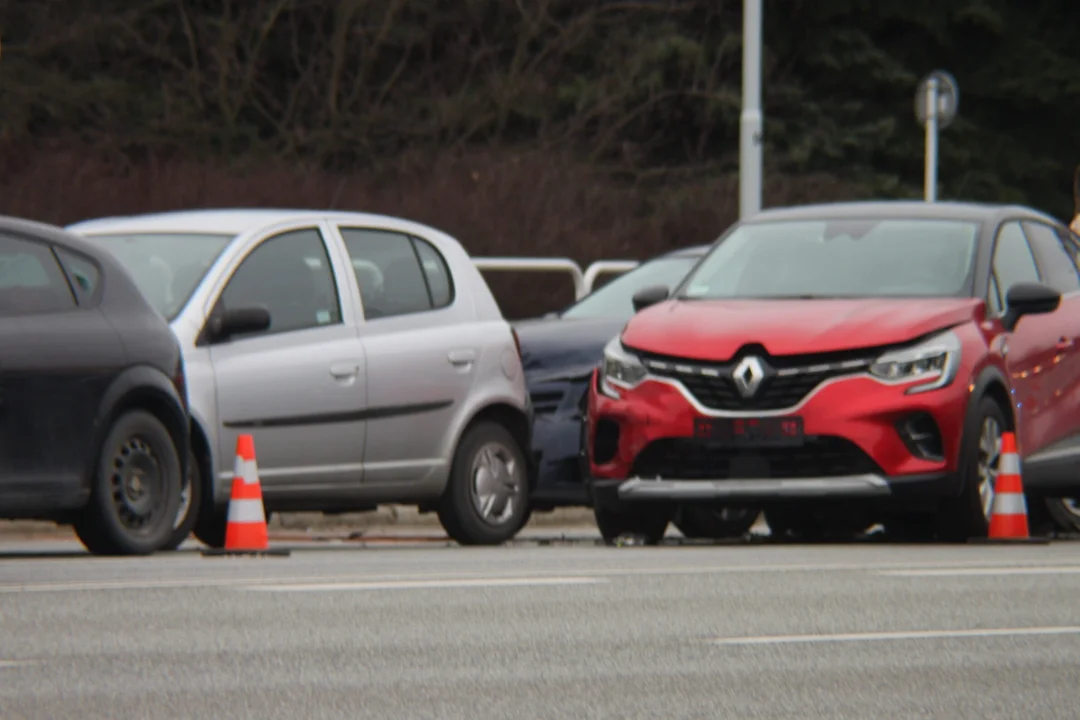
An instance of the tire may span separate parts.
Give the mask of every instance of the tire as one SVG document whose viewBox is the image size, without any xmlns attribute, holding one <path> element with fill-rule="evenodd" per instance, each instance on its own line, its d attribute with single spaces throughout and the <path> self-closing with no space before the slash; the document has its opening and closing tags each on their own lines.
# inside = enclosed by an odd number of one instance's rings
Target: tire
<svg viewBox="0 0 1080 720">
<path fill-rule="evenodd" d="M 159 420 L 145 411 L 138 410 L 125 413 L 115 421 L 100 449 L 98 463 L 92 484 L 90 501 L 74 523 L 75 533 L 86 548 L 94 554 L 117 555 L 147 555 L 162 549 L 170 540 L 179 508 L 182 480 L 179 453 L 169 432 Z"/>
<path fill-rule="evenodd" d="M 992 488 L 995 479 L 1001 444 L 1001 435 L 1009 426 L 1005 412 L 996 401 L 988 397 L 983 397 L 975 409 L 974 417 L 969 418 L 962 441 L 959 468 L 961 479 L 961 491 L 958 497 L 947 499 L 941 504 L 938 521 L 938 537 L 945 542 L 965 542 L 971 538 L 984 538 L 988 535 L 990 510 L 993 496 Z M 985 490 L 989 482 L 989 493 Z"/>
<path fill-rule="evenodd" d="M 1054 528 L 1059 532 L 1070 534 L 1080 533 L 1080 498 L 1046 498 L 1045 503 L 1046 510 L 1053 522 Z"/>
<path fill-rule="evenodd" d="M 596 500 L 593 507 L 595 520 L 604 542 L 609 545 L 615 544 L 620 536 L 629 535 L 642 539 L 646 545 L 657 545 L 662 541 L 673 514 L 673 508 L 659 507 L 645 503 L 626 503 L 612 500 L 602 501 Z"/>
<path fill-rule="evenodd" d="M 524 526 L 531 515 L 529 479 L 525 453 L 513 436 L 506 428 L 494 422 L 483 421 L 467 429 L 456 450 L 449 481 L 439 504 L 437 514 L 444 529 L 453 540 L 462 545 L 499 545 L 513 538 Z"/>
<path fill-rule="evenodd" d="M 209 548 L 214 549 L 224 549 L 227 526 L 227 506 L 223 507 L 215 505 L 208 499 L 204 505 L 193 528 L 193 533 L 199 541 Z"/>
<path fill-rule="evenodd" d="M 202 501 L 202 477 L 195 454 L 189 450 L 188 455 L 188 472 L 181 491 L 181 506 L 177 514 L 172 535 L 166 545 L 161 549 L 171 551 L 177 549 L 191 534 L 198 519 L 199 511 Z"/>
<path fill-rule="evenodd" d="M 736 505 L 684 504 L 677 509 L 673 522 L 676 527 L 687 539 L 700 539 L 717 540 L 743 537 L 752 528 L 760 514 L 760 508 Z"/>
<path fill-rule="evenodd" d="M 771 537 L 778 539 L 791 539 L 812 542 L 830 542 L 851 540 L 867 530 L 870 524 L 864 517 L 856 514 L 848 514 L 842 511 L 820 510 L 785 507 L 774 507 L 764 511 L 765 519 L 770 529 Z"/>
</svg>

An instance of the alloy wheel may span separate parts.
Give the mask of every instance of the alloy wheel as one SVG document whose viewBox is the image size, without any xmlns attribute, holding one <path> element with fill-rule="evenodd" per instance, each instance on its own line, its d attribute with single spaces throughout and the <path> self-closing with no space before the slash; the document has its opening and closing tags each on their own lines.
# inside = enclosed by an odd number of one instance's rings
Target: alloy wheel
<svg viewBox="0 0 1080 720">
<path fill-rule="evenodd" d="M 977 469 L 978 473 L 978 489 L 984 515 L 987 519 L 991 518 L 1000 457 L 1002 437 L 1002 430 L 998 421 L 992 417 L 984 417 L 979 436 Z"/>
<path fill-rule="evenodd" d="M 486 522 L 493 525 L 501 525 L 511 520 L 515 515 L 516 503 L 520 501 L 521 488 L 523 484 L 522 469 L 511 451 L 499 443 L 487 443 L 478 450 L 474 457 L 471 473 L 473 502 L 481 518 Z"/>
</svg>

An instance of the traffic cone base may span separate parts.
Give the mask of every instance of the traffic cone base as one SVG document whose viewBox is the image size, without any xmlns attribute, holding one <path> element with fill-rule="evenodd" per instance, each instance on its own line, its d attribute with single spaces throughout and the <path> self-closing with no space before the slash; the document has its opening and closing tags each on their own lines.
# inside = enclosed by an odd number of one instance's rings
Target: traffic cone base
<svg viewBox="0 0 1080 720">
<path fill-rule="evenodd" d="M 270 550 L 266 519 L 252 436 L 246 434 L 238 436 L 234 477 L 227 514 L 225 543 L 223 549 L 209 549 L 202 551 L 204 556 L 252 555 L 269 555 L 288 556 L 289 550 Z"/>
<path fill-rule="evenodd" d="M 971 538 L 971 542 L 998 543 L 1048 544 L 1049 538 L 1031 538 L 1029 530 L 1026 500 L 1022 483 L 1020 463 L 1014 432 L 1007 432 L 1002 435 L 1001 448 L 987 537 L 983 538 Z"/>
</svg>

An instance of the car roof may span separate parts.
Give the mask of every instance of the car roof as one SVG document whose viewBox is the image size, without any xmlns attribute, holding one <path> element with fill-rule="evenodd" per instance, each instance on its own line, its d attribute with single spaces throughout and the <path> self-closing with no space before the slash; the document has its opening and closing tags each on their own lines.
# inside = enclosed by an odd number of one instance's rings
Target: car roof
<svg viewBox="0 0 1080 720">
<path fill-rule="evenodd" d="M 230 208 L 177 211 L 97 218 L 69 225 L 68 230 L 80 233 L 93 234 L 98 232 L 121 233 L 160 232 L 175 232 L 237 235 L 285 222 L 324 219 L 377 225 L 426 234 L 439 231 L 422 224 L 396 217 L 365 212 L 303 209 L 265 208 Z"/>
<path fill-rule="evenodd" d="M 785 220 L 810 220 L 826 218 L 855 218 L 889 216 L 899 218 L 955 220 L 965 220 L 983 222 L 996 220 L 1006 216 L 1022 217 L 1060 223 L 1056 218 L 1029 207 L 1019 205 L 952 201 L 931 202 L 912 200 L 874 200 L 815 204 L 766 209 L 746 220 L 746 224 Z"/>
<path fill-rule="evenodd" d="M 657 256 L 652 259 L 657 259 L 679 257 L 697 258 L 705 254 L 711 247 L 711 245 L 696 245 L 677 249 Z"/>
<path fill-rule="evenodd" d="M 103 261 L 102 254 L 95 245 L 89 243 L 82 237 L 59 226 L 17 217 L 0 215 L 0 232 L 35 237 L 68 250 L 75 251 L 107 263 L 107 258 Z"/>
</svg>

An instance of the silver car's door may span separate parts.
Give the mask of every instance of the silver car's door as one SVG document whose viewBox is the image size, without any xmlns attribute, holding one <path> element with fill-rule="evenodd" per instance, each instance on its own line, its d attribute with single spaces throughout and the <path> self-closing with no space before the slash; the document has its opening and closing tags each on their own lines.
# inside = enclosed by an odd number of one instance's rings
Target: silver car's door
<svg viewBox="0 0 1080 720">
<path fill-rule="evenodd" d="M 216 383 L 220 441 L 218 470 L 224 476 L 231 476 L 237 438 L 242 433 L 252 433 L 262 484 L 271 492 L 298 489 L 309 491 L 358 484 L 362 478 L 366 398 L 364 350 L 355 330 L 354 303 L 341 300 L 341 276 L 349 270 L 333 263 L 324 237 L 325 227 L 309 224 L 275 231 L 252 248 L 236 266 L 211 310 L 211 318 L 230 310 L 261 306 L 270 311 L 271 323 L 268 329 L 234 336 L 211 346 L 210 355 Z"/>
<path fill-rule="evenodd" d="M 339 231 L 351 261 L 362 300 L 364 318 L 361 333 L 367 359 L 370 415 L 365 452 L 365 485 L 424 482 L 435 474 L 446 472 L 444 453 L 450 434 L 456 430 L 454 421 L 474 382 L 480 344 L 479 331 L 472 322 L 467 302 L 457 302 L 447 263 L 431 242 L 402 233 L 379 228 L 339 225 Z"/>
</svg>

